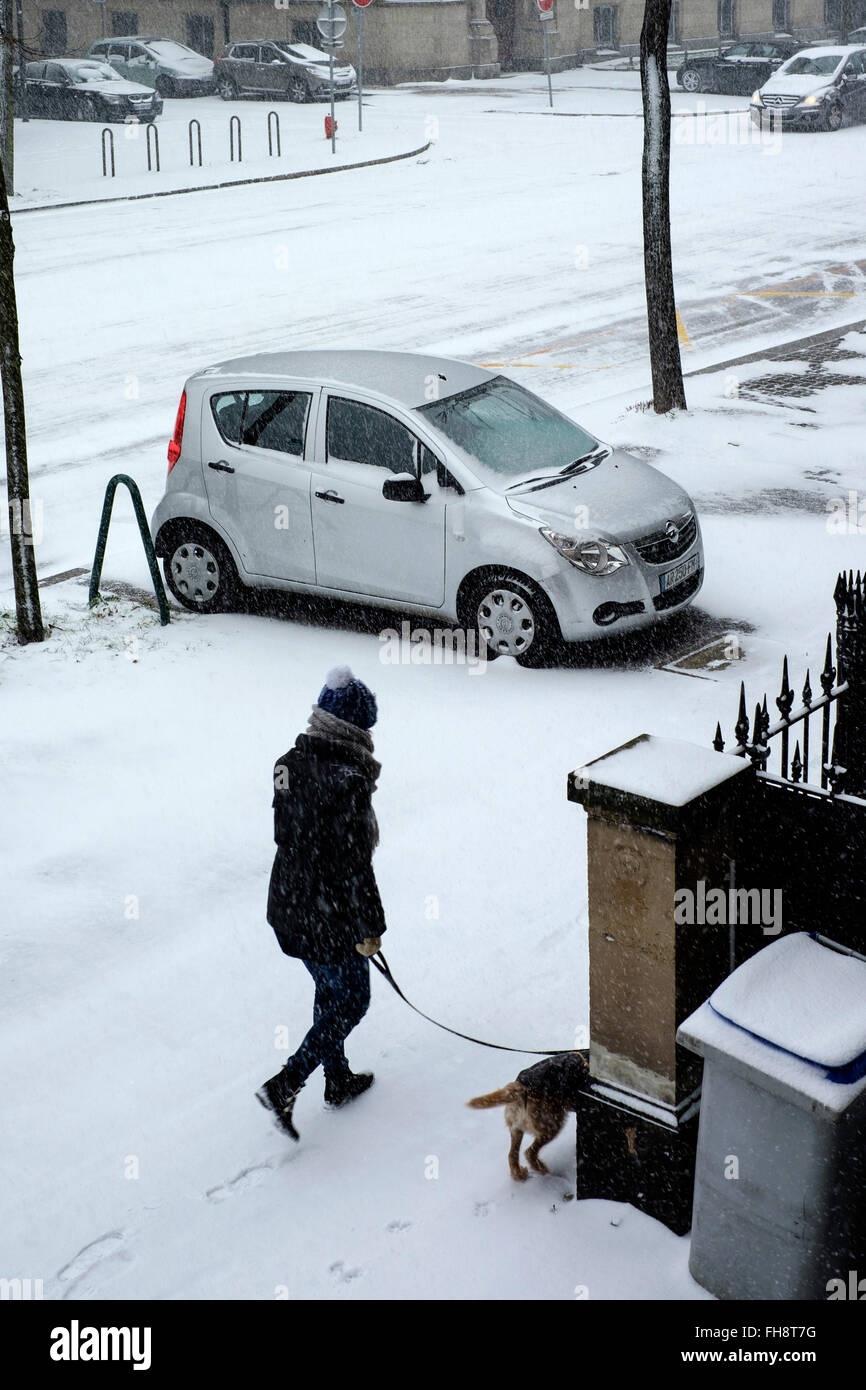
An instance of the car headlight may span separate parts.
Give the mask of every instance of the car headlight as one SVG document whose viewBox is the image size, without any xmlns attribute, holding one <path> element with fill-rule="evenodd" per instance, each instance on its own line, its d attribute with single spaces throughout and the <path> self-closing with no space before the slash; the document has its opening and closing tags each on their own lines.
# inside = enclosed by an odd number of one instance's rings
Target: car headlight
<svg viewBox="0 0 866 1390">
<path fill-rule="evenodd" d="M 125 98 L 119 95 L 103 94 L 103 99 L 110 104 L 117 104 L 123 101 Z"/>
<path fill-rule="evenodd" d="M 816 106 L 825 100 L 828 94 L 828 89 L 812 94 L 803 99 L 801 104 L 805 106 Z"/>
<path fill-rule="evenodd" d="M 753 104 L 759 105 L 763 105 L 760 90 L 756 90 L 753 94 L 751 100 Z"/>
<path fill-rule="evenodd" d="M 609 575 L 630 563 L 628 557 L 620 546 L 599 540 L 582 540 L 558 533 L 547 527 L 540 527 L 540 534 L 570 563 L 584 572 L 599 576 Z"/>
</svg>

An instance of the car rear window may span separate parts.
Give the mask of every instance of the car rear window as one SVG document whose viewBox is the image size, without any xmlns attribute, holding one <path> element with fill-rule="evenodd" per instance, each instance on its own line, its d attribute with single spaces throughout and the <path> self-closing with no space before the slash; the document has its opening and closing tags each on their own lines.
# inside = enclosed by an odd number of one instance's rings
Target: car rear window
<svg viewBox="0 0 866 1390">
<path fill-rule="evenodd" d="M 211 398 L 211 410 L 218 430 L 223 439 L 235 445 L 263 448 L 299 456 L 303 455 L 307 422 L 311 400 L 311 393 L 296 391 L 252 391 L 220 394 Z"/>
</svg>

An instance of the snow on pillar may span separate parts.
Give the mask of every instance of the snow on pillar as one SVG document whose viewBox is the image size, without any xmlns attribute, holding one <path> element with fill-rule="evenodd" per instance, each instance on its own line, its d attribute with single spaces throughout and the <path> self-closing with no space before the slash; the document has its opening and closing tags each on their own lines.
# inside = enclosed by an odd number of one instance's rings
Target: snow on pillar
<svg viewBox="0 0 866 1390">
<path fill-rule="evenodd" d="M 689 1225 L 700 1076 L 700 1063 L 675 1043 L 676 1029 L 732 969 L 732 940 L 724 906 L 730 889 L 730 831 L 737 806 L 755 771 L 745 760 L 694 745 L 644 734 L 569 775 L 568 796 L 587 810 L 590 979 L 590 1087 L 578 1116 L 578 1195 L 629 1201 L 683 1232 Z"/>
</svg>

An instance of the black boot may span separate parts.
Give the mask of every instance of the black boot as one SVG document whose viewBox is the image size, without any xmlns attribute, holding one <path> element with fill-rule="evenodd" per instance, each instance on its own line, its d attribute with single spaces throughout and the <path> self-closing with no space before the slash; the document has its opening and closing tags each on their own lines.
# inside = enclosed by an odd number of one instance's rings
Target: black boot
<svg viewBox="0 0 866 1390">
<path fill-rule="evenodd" d="M 273 1112 L 276 1124 L 294 1140 L 298 1141 L 300 1137 L 293 1123 L 293 1110 L 296 1099 L 304 1083 L 294 1086 L 288 1080 L 285 1068 L 263 1084 L 256 1092 L 256 1097 L 265 1108 Z"/>
<path fill-rule="evenodd" d="M 325 1090 L 325 1103 L 331 1106 L 338 1107 L 344 1105 L 363 1093 L 373 1084 L 374 1075 L 370 1073 L 354 1074 L 348 1070 L 346 1072 L 326 1077 Z"/>
</svg>

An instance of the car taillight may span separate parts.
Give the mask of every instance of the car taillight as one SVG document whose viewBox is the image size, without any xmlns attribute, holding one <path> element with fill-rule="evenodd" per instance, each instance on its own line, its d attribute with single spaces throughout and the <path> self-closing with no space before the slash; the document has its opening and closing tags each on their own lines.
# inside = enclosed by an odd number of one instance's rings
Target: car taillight
<svg viewBox="0 0 866 1390">
<path fill-rule="evenodd" d="M 168 459 L 169 465 L 168 472 L 170 473 L 181 453 L 186 405 L 186 394 L 184 390 L 180 399 L 173 436 L 168 445 Z"/>
</svg>

